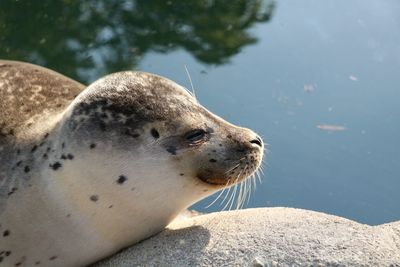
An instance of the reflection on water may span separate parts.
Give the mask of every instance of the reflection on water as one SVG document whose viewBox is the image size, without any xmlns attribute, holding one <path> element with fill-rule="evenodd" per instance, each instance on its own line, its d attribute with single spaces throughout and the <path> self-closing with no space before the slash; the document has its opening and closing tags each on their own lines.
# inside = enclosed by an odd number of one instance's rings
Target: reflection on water
<svg viewBox="0 0 400 267">
<path fill-rule="evenodd" d="M 89 82 L 105 74 L 121 70 L 133 69 L 144 54 L 150 51 L 167 52 L 183 47 L 200 61 L 209 64 L 221 64 L 227 62 L 231 56 L 237 54 L 244 46 L 257 42 L 256 38 L 246 31 L 255 23 L 268 21 L 271 17 L 274 7 L 274 3 L 257 0 L 181 1 L 149 0 L 143 1 L 128 0 L 120 1 L 93 0 L 89 1 L 55 1 L 51 0 L 33 1 L 13 1 L 5 0 L 0 2 L 0 58 L 29 61 L 48 67 L 83 82 Z"/>
</svg>

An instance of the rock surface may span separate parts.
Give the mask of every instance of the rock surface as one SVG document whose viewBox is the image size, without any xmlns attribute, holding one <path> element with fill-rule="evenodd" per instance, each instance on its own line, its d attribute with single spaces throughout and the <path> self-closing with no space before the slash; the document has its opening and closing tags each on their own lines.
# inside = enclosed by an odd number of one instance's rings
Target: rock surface
<svg viewBox="0 0 400 267">
<path fill-rule="evenodd" d="M 251 266 L 255 267 L 268 266 L 400 266 L 400 221 L 392 223 L 376 226 L 365 225 L 339 217 L 311 211 L 289 208 L 259 208 L 243 210 L 208 214 L 174 221 L 166 230 L 155 236 L 131 247 L 95 265 L 97 267 L 148 266 Z"/>
</svg>

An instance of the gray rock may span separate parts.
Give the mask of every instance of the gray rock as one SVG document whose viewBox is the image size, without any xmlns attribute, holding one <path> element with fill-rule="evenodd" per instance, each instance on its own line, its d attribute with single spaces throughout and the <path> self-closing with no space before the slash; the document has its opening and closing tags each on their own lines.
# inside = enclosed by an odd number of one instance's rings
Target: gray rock
<svg viewBox="0 0 400 267">
<path fill-rule="evenodd" d="M 339 217 L 311 211 L 291 208 L 260 208 L 226 212 L 213 213 L 175 221 L 164 231 L 153 237 L 131 247 L 95 265 L 97 267 L 150 266 L 250 266 L 254 267 L 271 266 L 400 266 L 400 221 L 378 226 L 369 226 Z"/>
</svg>

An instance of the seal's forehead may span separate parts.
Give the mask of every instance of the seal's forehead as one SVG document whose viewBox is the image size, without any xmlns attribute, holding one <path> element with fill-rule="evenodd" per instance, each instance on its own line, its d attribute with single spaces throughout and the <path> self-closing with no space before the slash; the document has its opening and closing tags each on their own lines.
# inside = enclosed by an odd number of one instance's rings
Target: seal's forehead
<svg viewBox="0 0 400 267">
<path fill-rule="evenodd" d="M 92 84 L 88 89 L 93 88 L 97 91 L 96 94 L 103 93 L 101 94 L 125 93 L 127 97 L 135 98 L 141 95 L 144 95 L 150 98 L 153 97 L 159 97 L 174 98 L 180 96 L 184 96 L 190 99 L 191 95 L 181 86 L 174 82 L 164 77 L 149 73 L 144 72 L 127 71 L 123 72 L 120 72 L 105 76 Z"/>
<path fill-rule="evenodd" d="M 160 76 L 143 72 L 120 72 L 105 77 L 97 81 L 88 87 L 79 99 L 78 107 L 75 110 L 75 114 L 86 114 L 101 113 L 104 117 L 104 113 L 108 113 L 113 117 L 123 116 L 126 118 L 135 118 L 135 120 L 145 121 L 168 120 L 175 117 L 181 117 L 190 113 L 197 112 L 203 109 L 193 97 L 181 86 L 172 81 Z"/>
</svg>

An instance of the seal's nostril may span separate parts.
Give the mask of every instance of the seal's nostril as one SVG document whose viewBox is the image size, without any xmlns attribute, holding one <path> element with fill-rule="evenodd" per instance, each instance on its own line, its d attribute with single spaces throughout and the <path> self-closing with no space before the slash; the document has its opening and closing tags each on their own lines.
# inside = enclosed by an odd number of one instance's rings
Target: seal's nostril
<svg viewBox="0 0 400 267">
<path fill-rule="evenodd" d="M 262 142 L 261 138 L 257 136 L 256 139 L 251 140 L 250 143 L 255 144 L 261 147 L 262 147 Z"/>
</svg>

